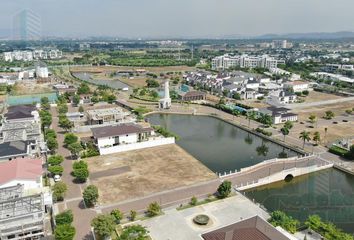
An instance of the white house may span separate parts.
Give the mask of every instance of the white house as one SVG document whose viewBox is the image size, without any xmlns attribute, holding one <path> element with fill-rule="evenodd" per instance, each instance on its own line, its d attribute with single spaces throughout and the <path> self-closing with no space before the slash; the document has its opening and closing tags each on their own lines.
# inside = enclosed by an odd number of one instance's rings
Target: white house
<svg viewBox="0 0 354 240">
<path fill-rule="evenodd" d="M 259 113 L 269 115 L 272 117 L 273 124 L 278 124 L 283 123 L 287 121 L 296 122 L 298 119 L 298 115 L 293 113 L 289 112 L 290 109 L 285 108 L 281 107 L 267 107 L 269 108 L 264 108 L 259 110 Z"/>
<path fill-rule="evenodd" d="M 294 82 L 290 82 L 284 83 L 284 88 L 286 89 L 290 89 L 294 92 L 302 92 L 306 90 L 308 91 L 309 89 L 309 83 L 301 81 L 292 81 Z"/>
<path fill-rule="evenodd" d="M 95 128 L 92 128 L 93 137 L 101 155 L 138 149 L 173 143 L 174 143 L 174 138 L 163 138 L 156 136 L 153 128 L 149 127 L 144 127 L 138 124 L 132 123 L 123 124 L 112 126 L 107 126 Z"/>
<path fill-rule="evenodd" d="M 271 93 L 270 93 L 267 99 L 267 102 L 272 105 L 277 104 L 285 104 L 292 103 L 296 102 L 297 98 L 296 94 L 290 93 L 292 92 L 282 91 L 275 91 Z"/>
<path fill-rule="evenodd" d="M 0 165 L 0 188 L 2 188 L 19 185 L 23 185 L 25 189 L 37 189 L 43 187 L 42 180 L 43 169 L 42 168 L 42 160 L 40 159 L 22 158 L 24 159 L 15 159 L 11 161 L 1 162 Z"/>
<path fill-rule="evenodd" d="M 40 78 L 48 78 L 49 74 L 48 68 L 46 67 L 37 66 L 36 71 L 36 76 Z"/>
</svg>

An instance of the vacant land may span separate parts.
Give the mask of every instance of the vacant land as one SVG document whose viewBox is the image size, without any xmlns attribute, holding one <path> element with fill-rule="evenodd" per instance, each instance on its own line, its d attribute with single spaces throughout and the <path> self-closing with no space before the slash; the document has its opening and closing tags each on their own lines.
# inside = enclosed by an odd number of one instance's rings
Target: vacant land
<svg viewBox="0 0 354 240">
<path fill-rule="evenodd" d="M 52 92 L 54 90 L 48 85 L 50 84 L 34 84 L 34 82 L 32 81 L 22 81 L 21 83 L 17 83 L 13 86 L 12 93 L 14 95 L 22 95 L 35 94 Z"/>
<path fill-rule="evenodd" d="M 316 91 L 310 91 L 308 97 L 307 95 L 304 99 L 306 103 L 316 102 L 328 100 L 344 98 L 342 97 L 337 95 L 325 93 L 320 92 Z"/>
<path fill-rule="evenodd" d="M 102 72 L 123 71 L 130 71 L 140 69 L 144 69 L 148 72 L 152 73 L 171 72 L 176 72 L 193 71 L 197 68 L 193 67 L 183 66 L 176 66 L 156 67 L 139 67 L 119 66 L 90 66 L 88 67 L 72 67 L 71 66 L 70 71 L 75 72 L 91 72 L 98 73 Z"/>
<path fill-rule="evenodd" d="M 91 173 L 99 173 L 102 177 L 90 180 L 92 183 L 98 187 L 100 196 L 99 203 L 103 205 L 140 197 L 155 193 L 210 180 L 216 178 L 216 175 L 188 153 L 175 144 L 121 153 L 95 157 L 88 159 L 89 169 Z M 124 167 L 131 170 L 114 176 L 110 176 L 110 169 L 117 169 Z"/>
</svg>

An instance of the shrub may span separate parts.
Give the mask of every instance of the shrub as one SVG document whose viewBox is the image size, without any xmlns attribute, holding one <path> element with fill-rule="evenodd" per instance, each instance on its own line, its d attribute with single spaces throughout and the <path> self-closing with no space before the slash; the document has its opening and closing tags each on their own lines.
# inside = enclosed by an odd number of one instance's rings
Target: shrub
<svg viewBox="0 0 354 240">
<path fill-rule="evenodd" d="M 290 216 L 287 216 L 284 212 L 280 211 L 275 211 L 271 213 L 271 217 L 268 221 L 274 226 L 280 226 L 286 230 L 293 234 L 296 232 L 299 225 L 300 224 L 298 220 L 294 219 Z"/>
<path fill-rule="evenodd" d="M 72 133 L 69 133 L 65 134 L 64 142 L 67 146 L 73 143 L 76 143 L 78 141 L 78 137 L 74 134 Z"/>
<path fill-rule="evenodd" d="M 74 171 L 76 169 L 80 169 L 84 168 L 87 169 L 88 167 L 87 163 L 85 161 L 81 160 L 80 161 L 76 161 L 73 163 L 73 167 Z"/>
<path fill-rule="evenodd" d="M 155 216 L 159 215 L 161 213 L 161 209 L 160 205 L 156 202 L 152 202 L 154 203 L 149 204 L 147 211 L 148 216 L 152 217 Z"/>
<path fill-rule="evenodd" d="M 135 210 L 131 210 L 130 213 L 130 220 L 133 221 L 136 219 L 137 213 Z"/>
<path fill-rule="evenodd" d="M 231 182 L 226 180 L 227 181 L 223 181 L 219 186 L 217 190 L 218 194 L 220 198 L 224 198 L 228 197 L 231 192 L 232 186 Z"/>
<path fill-rule="evenodd" d="M 264 130 L 265 129 L 260 128 L 256 128 L 256 132 L 258 132 L 266 136 L 272 136 L 272 132 Z"/>
<path fill-rule="evenodd" d="M 334 145 L 333 145 L 329 148 L 329 152 L 330 152 L 337 155 L 344 157 L 348 154 L 348 151 L 347 150 Z"/>
<path fill-rule="evenodd" d="M 139 240 L 148 239 L 148 232 L 145 227 L 144 227 L 140 225 L 132 225 L 124 228 L 122 233 L 120 236 L 120 240 L 129 240 L 133 239 L 132 236 L 134 236 L 134 240 L 135 239 Z"/>
<path fill-rule="evenodd" d="M 57 225 L 70 224 L 73 222 L 73 214 L 71 210 L 67 210 L 63 212 L 58 214 L 55 216 L 55 220 Z"/>
<path fill-rule="evenodd" d="M 58 225 L 55 230 L 54 234 L 55 236 L 55 240 L 70 240 L 74 239 L 74 237 L 76 233 L 76 231 L 74 227 L 68 224 L 64 224 L 62 225 Z"/>
<path fill-rule="evenodd" d="M 110 214 L 111 214 L 111 215 L 114 219 L 117 224 L 119 224 L 121 220 L 122 220 L 124 215 L 123 214 L 119 209 L 114 209 L 116 210 L 112 210 Z"/>
<path fill-rule="evenodd" d="M 195 196 L 193 196 L 190 201 L 190 205 L 194 206 L 197 205 L 198 200 L 197 199 Z"/>
</svg>

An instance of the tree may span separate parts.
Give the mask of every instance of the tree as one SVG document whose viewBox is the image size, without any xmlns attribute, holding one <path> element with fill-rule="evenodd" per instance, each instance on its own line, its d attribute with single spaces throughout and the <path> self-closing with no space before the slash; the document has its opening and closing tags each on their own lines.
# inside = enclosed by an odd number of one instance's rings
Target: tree
<svg viewBox="0 0 354 240">
<path fill-rule="evenodd" d="M 64 224 L 62 225 L 58 225 L 55 230 L 54 234 L 55 236 L 55 240 L 70 240 L 74 239 L 74 237 L 76 233 L 76 231 L 74 227 L 68 224 Z"/>
<path fill-rule="evenodd" d="M 291 121 L 287 121 L 284 123 L 284 127 L 290 130 L 293 128 L 293 123 Z"/>
<path fill-rule="evenodd" d="M 110 214 L 111 214 L 111 215 L 114 219 L 114 221 L 118 224 L 119 224 L 121 220 L 122 220 L 124 216 L 122 212 L 118 209 L 113 209 L 115 210 L 112 210 Z"/>
<path fill-rule="evenodd" d="M 328 120 L 332 119 L 333 117 L 334 119 L 335 114 L 331 111 L 327 111 L 326 110 L 325 115 L 326 116 L 322 117 Z"/>
<path fill-rule="evenodd" d="M 54 156 L 50 156 L 48 159 L 48 164 L 53 166 L 55 165 L 59 165 L 63 162 L 64 158 L 62 156 L 58 155 L 52 155 Z"/>
<path fill-rule="evenodd" d="M 55 138 L 56 140 L 57 137 L 56 132 L 52 129 L 46 129 L 45 132 L 45 137 L 46 139 L 52 137 L 50 138 Z"/>
<path fill-rule="evenodd" d="M 147 81 L 146 79 L 147 87 L 150 88 L 156 88 L 160 86 L 158 82 L 156 80 L 152 79 L 148 79 Z"/>
<path fill-rule="evenodd" d="M 86 168 L 87 170 L 88 166 L 87 162 L 86 162 L 82 160 L 78 161 L 76 161 L 73 163 L 73 167 L 74 171 L 75 169 L 79 169 Z"/>
<path fill-rule="evenodd" d="M 56 139 L 52 137 L 49 138 L 48 137 L 46 141 L 48 149 L 51 151 L 55 151 L 58 147 L 58 143 Z"/>
<path fill-rule="evenodd" d="M 83 149 L 83 148 L 79 142 L 77 142 L 70 144 L 68 147 L 68 148 L 72 154 L 72 155 L 76 156 L 80 155 L 79 154 Z"/>
<path fill-rule="evenodd" d="M 353 110 L 352 109 L 348 109 L 344 111 L 349 115 L 353 113 Z"/>
<path fill-rule="evenodd" d="M 125 227 L 122 233 L 119 238 L 119 240 L 143 240 L 148 239 L 148 232 L 145 227 L 144 227 L 140 225 L 133 225 Z"/>
<path fill-rule="evenodd" d="M 68 133 L 64 135 L 64 142 L 66 146 L 67 144 L 67 146 L 73 143 L 76 143 L 78 141 L 78 137 L 74 134 L 72 133 Z"/>
<path fill-rule="evenodd" d="M 273 121 L 271 116 L 267 114 L 262 114 L 261 118 L 259 120 L 261 123 L 269 127 L 270 126 L 272 125 Z"/>
<path fill-rule="evenodd" d="M 73 123 L 64 115 L 65 116 L 59 116 L 59 126 L 67 131 L 69 130 L 73 127 Z"/>
<path fill-rule="evenodd" d="M 53 200 L 56 201 L 62 201 L 64 198 L 66 190 L 67 192 L 67 187 L 65 183 L 63 182 L 58 182 L 56 183 L 55 183 L 52 189 L 53 191 Z"/>
<path fill-rule="evenodd" d="M 280 130 L 284 138 L 284 142 L 285 142 L 285 138 L 288 134 L 289 136 L 289 129 L 285 127 L 281 128 Z"/>
<path fill-rule="evenodd" d="M 84 107 L 83 106 L 79 106 L 78 112 L 79 111 L 81 113 L 85 112 L 84 111 Z"/>
<path fill-rule="evenodd" d="M 50 108 L 49 100 L 48 97 L 42 97 L 41 100 L 41 108 L 47 110 L 51 109 Z"/>
<path fill-rule="evenodd" d="M 312 114 L 309 116 L 310 123 L 311 122 L 313 125 L 315 123 L 317 118 L 316 115 Z"/>
<path fill-rule="evenodd" d="M 45 110 L 41 110 L 39 113 L 43 129 L 45 127 L 49 127 L 51 125 L 52 121 L 52 117 L 50 113 L 51 112 L 49 112 Z"/>
<path fill-rule="evenodd" d="M 64 104 L 62 104 L 58 105 L 58 113 L 61 114 L 66 114 L 68 111 L 68 107 L 66 103 Z"/>
<path fill-rule="evenodd" d="M 80 102 L 80 96 L 78 95 L 74 95 L 73 98 L 73 104 L 77 106 Z"/>
<path fill-rule="evenodd" d="M 304 150 L 305 143 L 306 141 L 310 141 L 311 140 L 310 135 L 310 133 L 306 131 L 302 131 L 299 136 L 299 138 L 303 140 L 303 148 Z"/>
<path fill-rule="evenodd" d="M 295 218 L 294 220 L 291 216 L 287 216 L 284 212 L 280 211 L 275 211 L 271 213 L 271 217 L 268 221 L 274 226 L 280 226 L 286 230 L 293 234 L 296 232 L 298 227 L 300 223 Z"/>
<path fill-rule="evenodd" d="M 63 212 L 56 215 L 55 217 L 55 221 L 57 225 L 70 224 L 73 222 L 73 214 L 71 210 L 67 210 Z"/>
<path fill-rule="evenodd" d="M 79 183 L 80 182 L 86 182 L 86 181 L 89 176 L 89 172 L 87 168 L 80 168 L 78 169 L 74 169 L 73 171 L 73 175 Z"/>
<path fill-rule="evenodd" d="M 111 235 L 115 228 L 115 223 L 113 217 L 110 215 L 100 214 L 92 220 L 91 225 L 94 229 L 94 231 L 99 237 L 103 239 L 106 237 Z"/>
<path fill-rule="evenodd" d="M 95 205 L 97 201 L 99 196 L 97 187 L 94 185 L 89 185 L 84 189 L 83 196 L 84 201 L 86 205 L 86 206 L 90 207 Z"/>
<path fill-rule="evenodd" d="M 314 134 L 313 139 L 314 142 L 315 140 L 316 144 L 317 146 L 320 141 L 321 141 L 321 137 L 319 132 L 317 130 Z"/>
<path fill-rule="evenodd" d="M 223 181 L 219 186 L 217 190 L 218 194 L 220 198 L 225 198 L 229 196 L 231 192 L 232 186 L 231 182 L 226 180 L 227 181 Z"/>
<path fill-rule="evenodd" d="M 77 91 L 77 92 L 79 95 L 84 94 L 86 94 L 90 93 L 90 89 L 88 85 L 89 84 L 83 83 L 82 82 Z"/>
<path fill-rule="evenodd" d="M 61 175 L 63 171 L 63 167 L 58 165 L 53 165 L 55 166 L 50 166 L 48 167 L 48 171 L 53 175 Z"/>
<path fill-rule="evenodd" d="M 154 203 L 150 203 L 148 207 L 147 212 L 148 216 L 152 217 L 155 216 L 159 215 L 161 213 L 161 209 L 160 205 L 156 202 L 152 202 Z"/>
<path fill-rule="evenodd" d="M 246 113 L 246 119 L 248 119 L 248 128 L 250 128 L 250 121 L 254 119 L 255 119 L 255 112 L 254 111 L 250 111 Z"/>
<path fill-rule="evenodd" d="M 136 219 L 137 213 L 135 210 L 131 210 L 130 213 L 130 220 L 133 221 Z"/>
</svg>

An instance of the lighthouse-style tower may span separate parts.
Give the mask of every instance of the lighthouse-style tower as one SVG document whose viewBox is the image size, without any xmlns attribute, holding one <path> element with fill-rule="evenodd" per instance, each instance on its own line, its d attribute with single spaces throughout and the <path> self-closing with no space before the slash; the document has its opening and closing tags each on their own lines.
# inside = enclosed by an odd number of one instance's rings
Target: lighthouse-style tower
<svg viewBox="0 0 354 240">
<path fill-rule="evenodd" d="M 159 104 L 159 108 L 162 109 L 169 109 L 171 106 L 171 100 L 169 90 L 169 80 L 165 80 L 164 85 L 164 98 L 160 99 Z"/>
</svg>

